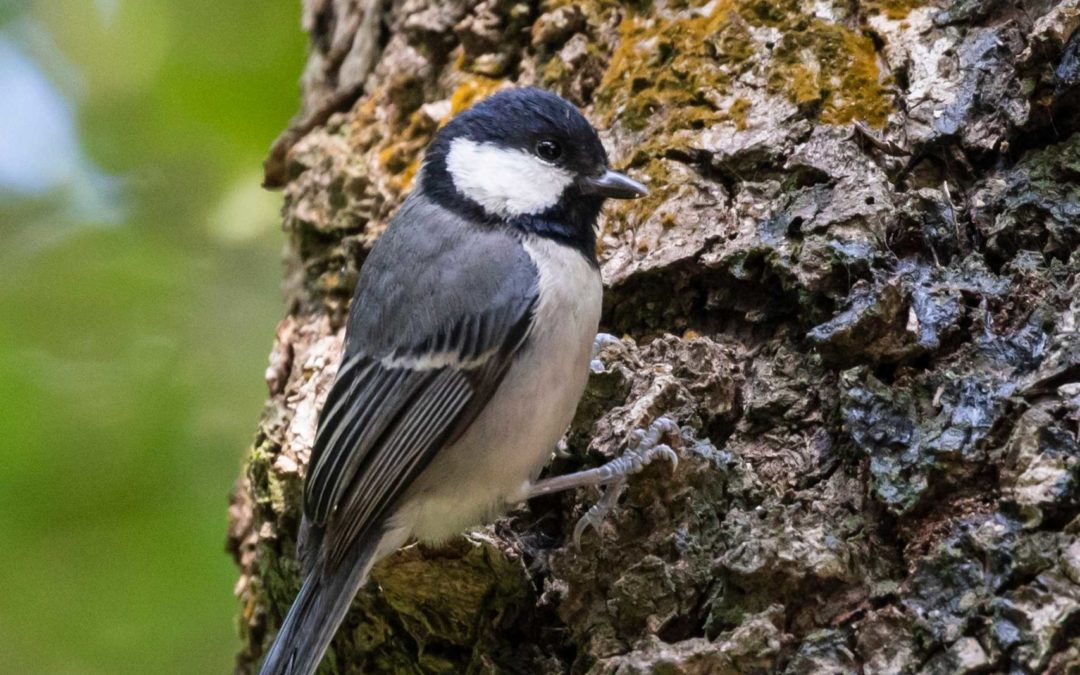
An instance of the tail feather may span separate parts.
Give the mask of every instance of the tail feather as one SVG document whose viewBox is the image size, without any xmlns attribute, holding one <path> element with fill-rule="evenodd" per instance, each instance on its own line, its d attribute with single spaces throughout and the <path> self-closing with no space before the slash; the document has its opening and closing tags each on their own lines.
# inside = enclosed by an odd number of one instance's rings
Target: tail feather
<svg viewBox="0 0 1080 675">
<path fill-rule="evenodd" d="M 376 539 L 354 544 L 351 554 L 329 571 L 320 561 L 313 564 L 262 665 L 259 675 L 312 675 L 316 670 L 346 614 L 354 596 L 367 579 L 378 542 Z"/>
</svg>

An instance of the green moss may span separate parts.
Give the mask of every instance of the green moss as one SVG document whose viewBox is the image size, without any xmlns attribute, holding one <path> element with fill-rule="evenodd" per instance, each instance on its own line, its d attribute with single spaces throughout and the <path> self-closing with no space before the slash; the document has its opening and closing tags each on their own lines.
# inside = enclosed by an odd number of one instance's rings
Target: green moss
<svg viewBox="0 0 1080 675">
<path fill-rule="evenodd" d="M 274 461 L 281 450 L 280 446 L 264 437 L 251 449 L 247 471 L 252 495 L 258 504 L 269 507 L 279 513 L 283 513 L 289 504 L 289 498 L 297 496 L 299 491 L 299 477 L 290 484 L 285 484 L 271 469 Z"/>
</svg>

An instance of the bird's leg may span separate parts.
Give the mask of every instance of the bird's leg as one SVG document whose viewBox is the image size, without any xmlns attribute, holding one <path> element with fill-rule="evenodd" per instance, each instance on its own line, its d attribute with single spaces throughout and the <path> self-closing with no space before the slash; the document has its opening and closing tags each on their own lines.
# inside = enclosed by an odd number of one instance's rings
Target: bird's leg
<svg viewBox="0 0 1080 675">
<path fill-rule="evenodd" d="M 630 443 L 626 452 L 621 456 L 595 468 L 545 479 L 532 486 L 527 497 L 531 498 L 562 491 L 596 485 L 603 485 L 623 479 L 640 471 L 658 457 L 663 457 L 671 461 L 677 467 L 678 457 L 669 445 L 660 443 L 660 439 L 665 435 L 677 435 L 678 427 L 670 418 L 662 417 L 654 421 L 647 431 L 636 429 L 630 434 Z"/>
<path fill-rule="evenodd" d="M 678 426 L 670 418 L 660 417 L 651 424 L 647 430 L 637 429 L 631 432 L 629 446 L 623 455 L 599 467 L 543 480 L 533 485 L 528 494 L 529 498 L 581 487 L 606 485 L 604 495 L 578 522 L 574 531 L 574 544 L 579 547 L 581 536 L 589 525 L 598 527 L 625 489 L 628 477 L 639 472 L 658 458 L 668 459 L 675 468 L 678 462 L 678 456 L 672 448 L 661 441 L 666 435 L 678 439 Z"/>
</svg>

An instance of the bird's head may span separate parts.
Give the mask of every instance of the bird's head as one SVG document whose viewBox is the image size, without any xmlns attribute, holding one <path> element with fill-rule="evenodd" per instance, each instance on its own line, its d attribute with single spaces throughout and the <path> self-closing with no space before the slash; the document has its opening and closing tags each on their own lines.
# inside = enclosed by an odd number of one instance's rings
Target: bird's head
<svg viewBox="0 0 1080 675">
<path fill-rule="evenodd" d="M 604 199 L 630 199 L 647 194 L 645 186 L 609 168 L 607 155 L 595 130 L 575 106 L 555 94 L 534 87 L 502 90 L 453 118 L 438 133 L 427 150 L 419 186 L 430 197 L 452 209 L 490 221 L 502 221 L 525 229 L 548 228 L 566 230 L 571 239 L 577 234 L 590 237 Z"/>
</svg>

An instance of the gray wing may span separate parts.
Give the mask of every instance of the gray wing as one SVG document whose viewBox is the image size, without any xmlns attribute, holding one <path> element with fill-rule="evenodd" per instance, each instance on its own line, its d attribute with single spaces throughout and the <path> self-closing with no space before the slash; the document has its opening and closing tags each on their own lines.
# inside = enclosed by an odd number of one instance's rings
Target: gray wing
<svg viewBox="0 0 1080 675">
<path fill-rule="evenodd" d="M 304 513 L 312 523 L 325 528 L 326 561 L 338 561 L 357 537 L 376 524 L 439 450 L 462 433 L 491 397 L 527 335 L 538 291 L 536 268 L 516 238 L 506 231 L 470 226 L 451 213 L 418 197 L 410 198 L 365 262 L 350 315 L 343 361 L 323 409 L 305 484 Z"/>
</svg>

